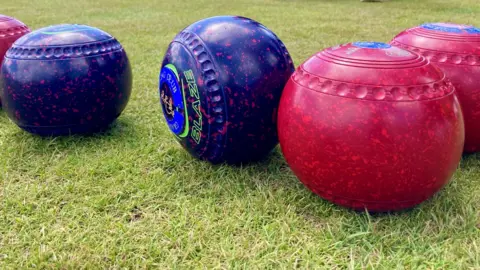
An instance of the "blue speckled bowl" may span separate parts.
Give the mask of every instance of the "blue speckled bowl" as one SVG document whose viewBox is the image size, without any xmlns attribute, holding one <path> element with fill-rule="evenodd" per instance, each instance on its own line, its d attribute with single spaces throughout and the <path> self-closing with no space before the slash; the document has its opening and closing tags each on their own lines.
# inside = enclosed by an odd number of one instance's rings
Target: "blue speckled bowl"
<svg viewBox="0 0 480 270">
<path fill-rule="evenodd" d="M 170 129 L 184 148 L 195 157 L 214 163 L 226 162 L 230 163 L 251 162 L 265 157 L 278 143 L 276 122 L 278 105 L 284 86 L 295 69 L 292 60 L 285 46 L 273 32 L 258 22 L 244 17 L 232 16 L 219 16 L 205 19 L 192 24 L 180 32 L 170 44 L 164 58 L 159 78 L 159 93 L 165 119 Z"/>
<path fill-rule="evenodd" d="M 96 28 L 84 25 L 75 25 L 66 24 L 52 26 L 36 30 L 18 39 L 6 53 L 0 76 L 0 97 L 8 117 L 21 128 L 29 132 L 43 136 L 53 136 L 92 133 L 105 129 L 121 114 L 128 102 L 131 93 L 132 81 L 131 67 L 125 51 L 119 42 L 109 34 Z"/>
</svg>

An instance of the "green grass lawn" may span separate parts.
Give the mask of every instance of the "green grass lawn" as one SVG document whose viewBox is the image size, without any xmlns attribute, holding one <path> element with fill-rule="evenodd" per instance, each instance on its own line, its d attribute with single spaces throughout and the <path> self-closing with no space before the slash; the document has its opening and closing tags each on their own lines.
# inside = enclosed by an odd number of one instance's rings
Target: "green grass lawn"
<svg viewBox="0 0 480 270">
<path fill-rule="evenodd" d="M 112 129 L 106 135 L 49 139 L 39 138 L 19 130 L 0 109 L 0 269 L 49 268 L 98 268 L 183 269 L 206 268 L 279 269 L 303 268 L 346 269 L 370 268 L 393 269 L 480 269 L 480 155 L 465 157 L 450 184 L 433 198 L 411 211 L 388 215 L 369 216 L 332 205 L 313 194 L 300 183 L 289 169 L 278 148 L 265 162 L 244 167 L 215 166 L 193 159 L 176 143 L 163 120 L 157 89 L 159 68 L 168 43 L 182 28 L 202 18 L 217 15 L 243 15 L 261 22 L 278 34 L 289 50 L 297 66 L 314 53 L 324 48 L 349 41 L 370 40 L 387 42 L 401 30 L 424 22 L 449 21 L 458 23 L 480 25 L 480 3 L 476 0 L 393 0 L 383 3 L 363 3 L 358 0 L 262 1 L 258 0 L 226 1 L 97 0 L 77 1 L 43 0 L 1 0 L 0 13 L 17 17 L 34 29 L 53 24 L 78 23 L 96 26 L 116 36 L 126 49 L 132 64 L 134 79 L 133 93 L 129 105 Z"/>
</svg>

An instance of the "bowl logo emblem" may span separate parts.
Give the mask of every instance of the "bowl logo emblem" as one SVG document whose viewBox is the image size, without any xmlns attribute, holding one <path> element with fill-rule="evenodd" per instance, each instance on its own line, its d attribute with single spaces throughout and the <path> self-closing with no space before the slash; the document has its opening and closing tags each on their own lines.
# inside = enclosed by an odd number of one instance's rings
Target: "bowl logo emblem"
<svg viewBox="0 0 480 270">
<path fill-rule="evenodd" d="M 65 25 L 57 27 L 58 26 L 53 29 L 49 30 L 49 28 L 45 29 L 46 30 L 41 32 L 41 33 L 47 35 L 55 35 L 65 33 L 78 32 L 87 31 L 91 30 L 91 28 L 87 26 L 83 25 Z"/>
<path fill-rule="evenodd" d="M 180 79 L 176 68 L 171 63 L 162 68 L 160 75 L 159 82 L 160 101 L 164 115 L 167 121 L 168 126 L 172 130 L 174 134 L 180 137 L 186 137 L 188 134 L 189 127 L 187 119 L 188 119 L 188 112 L 185 108 L 185 96 L 183 93 L 183 87 L 180 86 Z"/>
<path fill-rule="evenodd" d="M 465 34 L 480 34 L 480 28 L 475 27 L 470 25 L 460 25 L 444 23 L 428 23 L 426 24 L 422 24 L 420 27 L 424 29 L 435 31 L 445 32 L 450 33 Z"/>
<path fill-rule="evenodd" d="M 385 43 L 377 42 L 354 42 L 352 45 L 359 48 L 374 49 L 387 49 L 391 48 L 391 45 Z"/>
</svg>

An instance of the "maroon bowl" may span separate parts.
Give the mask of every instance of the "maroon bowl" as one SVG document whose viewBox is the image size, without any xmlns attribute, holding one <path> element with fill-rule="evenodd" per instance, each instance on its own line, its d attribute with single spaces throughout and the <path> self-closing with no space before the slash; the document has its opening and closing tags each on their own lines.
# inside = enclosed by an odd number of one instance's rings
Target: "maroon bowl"
<svg viewBox="0 0 480 270">
<path fill-rule="evenodd" d="M 480 29 L 472 26 L 441 23 L 429 23 L 408 29 L 396 36 L 390 43 L 420 54 L 427 58 L 442 70 L 452 82 L 456 89 L 456 93 L 461 104 L 465 123 L 465 139 L 464 152 L 469 153 L 478 152 L 480 149 Z"/>
<path fill-rule="evenodd" d="M 428 199 L 438 191 L 450 180 L 460 160 L 464 142 L 464 125 L 460 105 L 455 94 L 455 90 L 442 71 L 428 62 L 424 57 L 388 44 L 372 42 L 355 42 L 329 48 L 314 55 L 297 68 L 284 89 L 279 108 L 278 126 L 281 149 L 289 166 L 302 183 L 318 195 L 339 205 L 359 210 L 367 209 L 372 212 L 400 210 L 413 207 Z"/>
<path fill-rule="evenodd" d="M 0 66 L 3 61 L 4 56 L 7 51 L 16 40 L 25 34 L 30 32 L 30 30 L 25 24 L 14 18 L 0 14 Z M 0 107 L 1 105 L 1 99 L 0 101 Z"/>
</svg>

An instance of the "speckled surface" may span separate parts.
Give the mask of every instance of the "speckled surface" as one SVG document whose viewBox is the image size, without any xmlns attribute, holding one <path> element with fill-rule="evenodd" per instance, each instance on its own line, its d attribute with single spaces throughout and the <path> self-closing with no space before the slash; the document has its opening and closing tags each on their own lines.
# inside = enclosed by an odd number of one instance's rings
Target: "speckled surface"
<svg viewBox="0 0 480 270">
<path fill-rule="evenodd" d="M 278 143 L 277 128 L 277 108 L 283 88 L 294 70 L 294 66 L 286 48 L 274 33 L 259 23 L 248 18 L 232 16 L 219 16 L 209 18 L 196 22 L 184 29 L 177 35 L 169 46 L 162 63 L 159 79 L 159 89 L 160 99 L 166 121 L 169 127 L 183 147 L 196 157 L 214 163 L 226 162 L 230 163 L 251 162 L 265 157 Z"/>
<path fill-rule="evenodd" d="M 120 115 L 126 106 L 130 96 L 132 84 L 131 68 L 125 51 L 116 39 L 100 29 L 83 25 L 55 25 L 34 31 L 18 39 L 6 53 L 5 60 L 1 71 L 0 84 L 4 90 L 0 92 L 0 96 L 4 104 L 4 109 L 9 117 L 20 127 L 29 132 L 44 136 L 52 136 L 93 133 L 104 129 Z"/>
<path fill-rule="evenodd" d="M 3 60 L 5 54 L 12 44 L 19 38 L 25 34 L 30 32 L 30 29 L 22 22 L 14 18 L 4 15 L 0 14 L 0 65 Z M 1 106 L 1 99 L 0 101 L 0 108 Z"/>
<path fill-rule="evenodd" d="M 359 210 L 367 209 L 371 212 L 400 210 L 413 207 L 429 198 L 443 187 L 451 178 L 461 157 L 464 140 L 464 125 L 460 105 L 454 93 L 454 88 L 441 71 L 427 62 L 423 57 L 383 43 L 349 43 L 329 48 L 316 54 L 307 60 L 299 67 L 286 85 L 280 104 L 278 120 L 279 138 L 282 151 L 293 172 L 307 187 L 320 196 L 339 205 Z"/>
<path fill-rule="evenodd" d="M 474 26 L 442 23 L 428 23 L 405 30 L 394 38 L 391 43 L 395 45 L 420 54 L 424 56 L 445 72 L 455 87 L 462 109 L 464 115 L 466 135 L 464 150 L 465 153 L 471 153 L 480 151 L 480 28 Z"/>
</svg>

